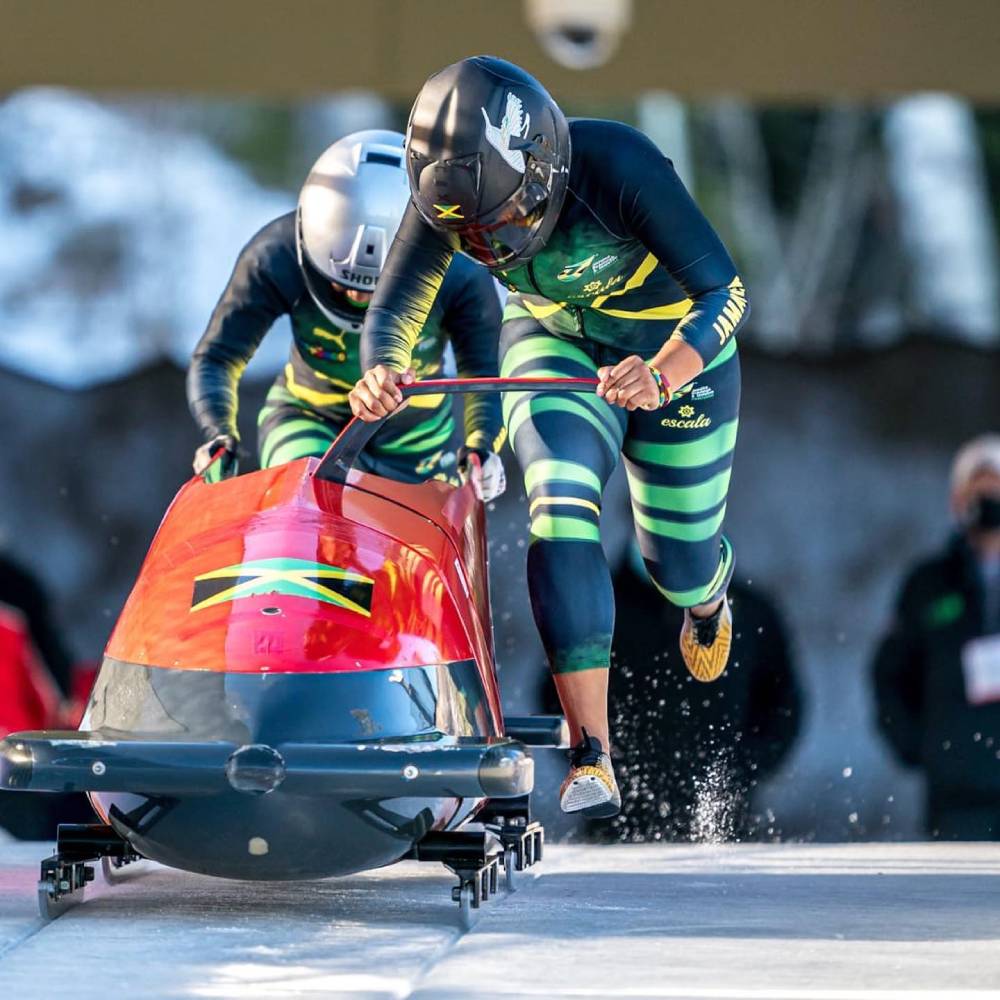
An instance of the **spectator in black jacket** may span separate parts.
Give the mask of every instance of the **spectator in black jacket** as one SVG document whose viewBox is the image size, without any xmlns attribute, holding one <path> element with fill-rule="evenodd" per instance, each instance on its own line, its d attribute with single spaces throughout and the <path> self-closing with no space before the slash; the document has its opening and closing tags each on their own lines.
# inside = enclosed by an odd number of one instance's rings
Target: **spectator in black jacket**
<svg viewBox="0 0 1000 1000">
<path fill-rule="evenodd" d="M 930 837 L 960 840 L 1000 839 L 1000 434 L 978 437 L 960 450 L 952 468 L 951 499 L 957 530 L 944 551 L 920 563 L 908 574 L 897 600 L 895 621 L 877 649 L 873 670 L 880 729 L 902 763 L 921 769 L 927 780 L 925 826 Z"/>
<path fill-rule="evenodd" d="M 649 581 L 637 551 L 624 560 L 613 577 L 616 608 L 609 690 L 609 711 L 612 745 L 623 751 L 618 776 L 623 798 L 620 814 L 610 821 L 600 820 L 588 824 L 588 835 L 597 840 L 653 841 L 736 840 L 768 836 L 769 823 L 761 823 L 753 807 L 754 789 L 784 761 L 799 732 L 803 713 L 801 690 L 795 675 L 788 636 L 777 608 L 759 589 L 734 579 L 729 591 L 736 623 L 729 666 L 711 687 L 694 682 L 675 649 L 655 638 L 672 635 L 683 613 L 664 601 Z M 547 710 L 559 711 L 550 680 L 546 695 Z"/>
</svg>

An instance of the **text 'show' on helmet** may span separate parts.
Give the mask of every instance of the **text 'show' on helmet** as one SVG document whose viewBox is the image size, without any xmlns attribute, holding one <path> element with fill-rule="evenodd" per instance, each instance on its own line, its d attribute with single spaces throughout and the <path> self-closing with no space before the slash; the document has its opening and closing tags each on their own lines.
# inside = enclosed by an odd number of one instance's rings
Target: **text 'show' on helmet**
<svg viewBox="0 0 1000 1000">
<path fill-rule="evenodd" d="M 309 294 L 328 319 L 339 327 L 360 332 L 365 311 L 330 283 L 356 291 L 373 292 L 410 197 L 404 166 L 404 138 L 400 133 L 384 130 L 369 130 L 349 134 L 329 147 L 313 165 L 299 196 L 296 225 L 298 258 Z"/>
<path fill-rule="evenodd" d="M 431 77 L 421 90 L 411 112 L 406 141 L 406 163 L 414 205 L 429 224 L 449 233 L 463 252 L 488 267 L 508 269 L 530 259 L 544 247 L 559 217 L 568 184 L 571 140 L 566 119 L 553 99 L 535 79 L 515 65 L 495 57 L 479 56 L 457 62 Z"/>
</svg>

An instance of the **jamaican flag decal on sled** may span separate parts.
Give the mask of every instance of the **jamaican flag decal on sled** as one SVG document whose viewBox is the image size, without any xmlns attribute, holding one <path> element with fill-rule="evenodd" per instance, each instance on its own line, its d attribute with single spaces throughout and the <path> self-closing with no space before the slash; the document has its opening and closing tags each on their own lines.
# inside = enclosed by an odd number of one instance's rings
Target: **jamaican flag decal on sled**
<svg viewBox="0 0 1000 1000">
<path fill-rule="evenodd" d="M 243 598 L 270 594 L 303 597 L 334 605 L 370 618 L 374 580 L 359 573 L 323 563 L 291 558 L 271 558 L 240 563 L 199 575 L 195 579 L 191 610 L 195 612 L 218 604 Z"/>
</svg>

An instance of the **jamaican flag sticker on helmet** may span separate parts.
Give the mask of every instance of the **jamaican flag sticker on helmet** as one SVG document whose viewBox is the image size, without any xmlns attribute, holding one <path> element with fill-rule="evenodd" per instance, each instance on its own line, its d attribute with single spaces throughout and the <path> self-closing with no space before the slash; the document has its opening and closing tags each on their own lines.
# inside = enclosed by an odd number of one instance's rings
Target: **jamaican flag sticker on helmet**
<svg viewBox="0 0 1000 1000">
<path fill-rule="evenodd" d="M 199 611 L 212 606 L 248 597 L 274 594 L 307 598 L 331 604 L 370 618 L 374 580 L 359 573 L 323 563 L 291 558 L 271 558 L 240 563 L 199 575 L 195 578 L 191 612 Z"/>
</svg>

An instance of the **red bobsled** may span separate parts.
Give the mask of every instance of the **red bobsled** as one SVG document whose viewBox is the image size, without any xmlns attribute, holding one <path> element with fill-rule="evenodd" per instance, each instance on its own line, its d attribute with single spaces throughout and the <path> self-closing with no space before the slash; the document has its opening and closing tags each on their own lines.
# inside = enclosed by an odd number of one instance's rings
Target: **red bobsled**
<svg viewBox="0 0 1000 1000">
<path fill-rule="evenodd" d="M 538 858 L 542 834 L 527 812 L 534 768 L 524 744 L 559 745 L 563 720 L 553 717 L 504 721 L 496 679 L 488 591 L 484 511 L 471 485 L 396 482 L 354 469 L 356 458 L 379 425 L 353 421 L 324 456 L 211 483 L 196 476 L 181 489 L 165 516 L 109 642 L 80 731 L 15 733 L 0 743 L 0 788 L 42 791 L 86 791 L 104 823 L 60 828 L 57 853 L 43 864 L 39 896 L 46 914 L 66 901 L 89 877 L 88 863 L 102 856 L 107 872 L 139 856 L 204 874 L 247 879 L 300 879 L 352 873 L 409 857 L 442 861 L 460 875 L 455 897 L 467 908 L 495 889 L 499 859 L 509 872 Z M 403 390 L 408 394 L 539 389 L 592 392 L 592 380 L 485 379 L 425 382 Z"/>
</svg>

